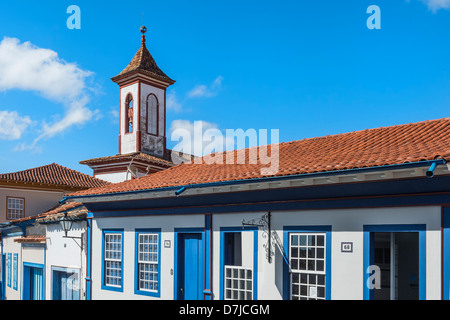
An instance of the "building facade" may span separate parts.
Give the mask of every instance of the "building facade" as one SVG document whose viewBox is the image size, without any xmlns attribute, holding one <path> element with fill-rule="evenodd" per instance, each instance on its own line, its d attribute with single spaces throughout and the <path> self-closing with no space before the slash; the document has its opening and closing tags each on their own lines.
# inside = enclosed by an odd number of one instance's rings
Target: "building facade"
<svg viewBox="0 0 450 320">
<path fill-rule="evenodd" d="M 279 145 L 279 167 L 277 175 L 265 176 L 260 173 L 265 164 L 188 163 L 132 181 L 70 194 L 65 199 L 83 203 L 89 211 L 90 227 L 89 232 L 88 273 L 94 280 L 88 289 L 92 299 L 391 299 L 449 299 L 449 240 L 449 169 L 445 161 L 450 154 L 449 143 L 450 119 L 441 119 L 283 143 Z"/>
<path fill-rule="evenodd" d="M 0 225 L 0 251 L 2 259 L 0 271 L 0 297 L 4 300 L 45 300 L 80 299 L 85 298 L 84 281 L 86 258 L 85 249 L 81 248 L 71 239 L 62 237 L 65 235 L 58 222 L 63 212 L 69 212 L 74 218 L 73 230 L 70 236 L 78 238 L 79 245 L 85 235 L 86 225 L 86 211 L 83 218 L 82 204 L 73 203 L 60 205 L 61 200 L 65 194 L 79 190 L 103 186 L 110 183 L 56 164 L 51 164 L 18 172 L 0 175 L 0 182 L 2 186 L 0 194 L 0 201 L 5 201 L 3 221 Z"/>
</svg>

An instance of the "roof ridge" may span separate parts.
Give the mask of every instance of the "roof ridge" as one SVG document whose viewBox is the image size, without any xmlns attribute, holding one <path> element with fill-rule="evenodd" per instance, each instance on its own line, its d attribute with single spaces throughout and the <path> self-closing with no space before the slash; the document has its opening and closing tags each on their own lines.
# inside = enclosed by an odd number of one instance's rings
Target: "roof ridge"
<svg viewBox="0 0 450 320">
<path fill-rule="evenodd" d="M 373 131 L 391 128 L 401 127 L 413 125 L 417 125 L 429 122 L 439 122 L 445 120 L 450 120 L 450 117 L 445 117 L 443 118 L 427 120 L 423 120 L 418 122 L 411 122 L 402 124 L 398 124 L 387 126 L 383 126 L 358 130 L 354 130 L 352 131 L 334 134 L 331 134 L 322 136 L 318 136 L 300 139 L 284 142 L 280 142 L 280 144 L 292 144 L 297 142 L 318 139 L 322 139 L 324 138 L 340 136 L 354 134 L 364 132 Z"/>
</svg>

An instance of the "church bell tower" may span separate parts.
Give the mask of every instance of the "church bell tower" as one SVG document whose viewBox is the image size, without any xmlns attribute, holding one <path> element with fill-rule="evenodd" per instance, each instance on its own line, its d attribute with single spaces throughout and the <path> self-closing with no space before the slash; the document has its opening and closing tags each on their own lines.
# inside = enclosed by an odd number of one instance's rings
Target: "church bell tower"
<svg viewBox="0 0 450 320">
<path fill-rule="evenodd" d="M 85 160 L 79 163 L 87 165 L 93 169 L 95 177 L 114 183 L 137 178 L 175 166 L 171 158 L 171 150 L 166 149 L 166 89 L 176 82 L 170 78 L 159 68 L 146 46 L 145 34 L 147 30 L 144 25 L 140 30 L 142 34 L 141 45 L 131 61 L 125 69 L 111 80 L 119 85 L 120 92 L 119 151 L 116 155 Z"/>
<path fill-rule="evenodd" d="M 147 30 L 144 25 L 141 29 L 142 36 L 141 46 L 127 67 L 118 75 L 110 79 L 119 85 L 120 91 L 120 119 L 119 142 L 119 154 L 126 154 L 136 152 L 143 152 L 158 157 L 164 157 L 166 150 L 166 89 L 176 82 L 170 78 L 159 68 L 146 46 L 146 41 L 145 34 Z"/>
</svg>

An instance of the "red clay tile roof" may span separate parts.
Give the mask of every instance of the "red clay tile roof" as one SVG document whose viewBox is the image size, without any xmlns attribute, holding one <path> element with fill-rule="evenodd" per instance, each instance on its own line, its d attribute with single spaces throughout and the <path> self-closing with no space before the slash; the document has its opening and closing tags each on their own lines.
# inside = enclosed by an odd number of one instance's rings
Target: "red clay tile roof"
<svg viewBox="0 0 450 320">
<path fill-rule="evenodd" d="M 43 222 L 56 221 L 60 219 L 66 211 L 68 214 L 68 216 L 77 217 L 86 216 L 87 210 L 82 203 L 76 202 L 66 202 L 61 204 L 55 208 L 48 211 L 37 216 L 36 219 L 39 222 Z"/>
<path fill-rule="evenodd" d="M 16 239 L 13 241 L 20 243 L 45 243 L 46 240 L 46 236 L 44 235 L 29 235 L 24 237 Z"/>
<path fill-rule="evenodd" d="M 19 182 L 27 184 L 40 184 L 51 185 L 71 189 L 83 189 L 108 185 L 109 182 L 104 181 L 54 163 L 52 164 L 30 169 L 12 173 L 0 174 L 0 182 Z"/>
<path fill-rule="evenodd" d="M 97 164 L 110 163 L 122 161 L 129 161 L 133 159 L 140 160 L 151 163 L 162 165 L 169 167 L 174 165 L 174 163 L 168 159 L 164 159 L 141 152 L 136 152 L 134 153 L 124 154 L 120 154 L 112 156 L 102 157 L 96 158 L 80 161 L 80 164 L 93 165 Z"/>
<path fill-rule="evenodd" d="M 274 176 L 285 176 L 369 167 L 373 167 L 439 159 L 450 160 L 450 118 L 444 118 L 416 123 L 371 129 L 321 137 L 311 138 L 279 144 L 279 170 Z M 262 178 L 261 169 L 269 166 L 261 163 L 258 158 L 258 164 L 249 164 L 248 160 L 243 164 L 204 164 L 186 163 L 136 179 L 70 194 L 76 196 L 117 193 L 121 192 L 190 185 L 213 182 Z"/>
<path fill-rule="evenodd" d="M 113 81 L 116 81 L 134 72 L 141 72 L 150 76 L 154 78 L 162 80 L 171 84 L 175 83 L 175 81 L 168 77 L 157 65 L 155 61 L 145 45 L 145 35 L 143 38 L 141 46 L 127 67 L 118 75 L 112 78 Z"/>
</svg>

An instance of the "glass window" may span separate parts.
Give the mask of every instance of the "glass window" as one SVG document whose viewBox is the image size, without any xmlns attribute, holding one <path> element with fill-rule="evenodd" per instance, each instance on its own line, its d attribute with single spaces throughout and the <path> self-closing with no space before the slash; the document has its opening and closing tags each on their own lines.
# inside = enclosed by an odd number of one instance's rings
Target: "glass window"
<svg viewBox="0 0 450 320">
<path fill-rule="evenodd" d="M 325 248 L 325 242 L 326 233 L 290 233 L 290 239 L 289 254 L 290 258 L 291 274 L 291 299 L 299 300 L 314 300 L 325 299 Z"/>
<path fill-rule="evenodd" d="M 122 245 L 122 233 L 105 233 L 104 238 L 104 283 L 106 286 L 121 287 L 122 285 Z"/>
<path fill-rule="evenodd" d="M 158 135 L 158 102 L 156 96 L 152 94 L 147 97 L 147 132 L 150 134 L 154 135 Z"/>
<path fill-rule="evenodd" d="M 25 199 L 23 198 L 7 197 L 7 219 L 13 220 L 14 219 L 19 219 L 24 217 L 25 205 Z"/>
<path fill-rule="evenodd" d="M 251 257 L 253 254 L 249 248 L 245 249 L 244 243 L 246 242 L 243 238 L 243 232 L 226 232 L 224 236 L 224 300 L 253 300 L 253 266 L 249 265 L 249 260 L 244 257 Z M 247 260 L 247 263 L 243 262 Z"/>
<path fill-rule="evenodd" d="M 156 233 L 139 233 L 138 236 L 138 283 L 138 290 L 153 292 L 157 292 L 159 288 L 159 235 Z"/>
<path fill-rule="evenodd" d="M 18 255 L 16 252 L 13 257 L 13 289 L 17 290 L 17 280 L 18 274 Z"/>
</svg>

